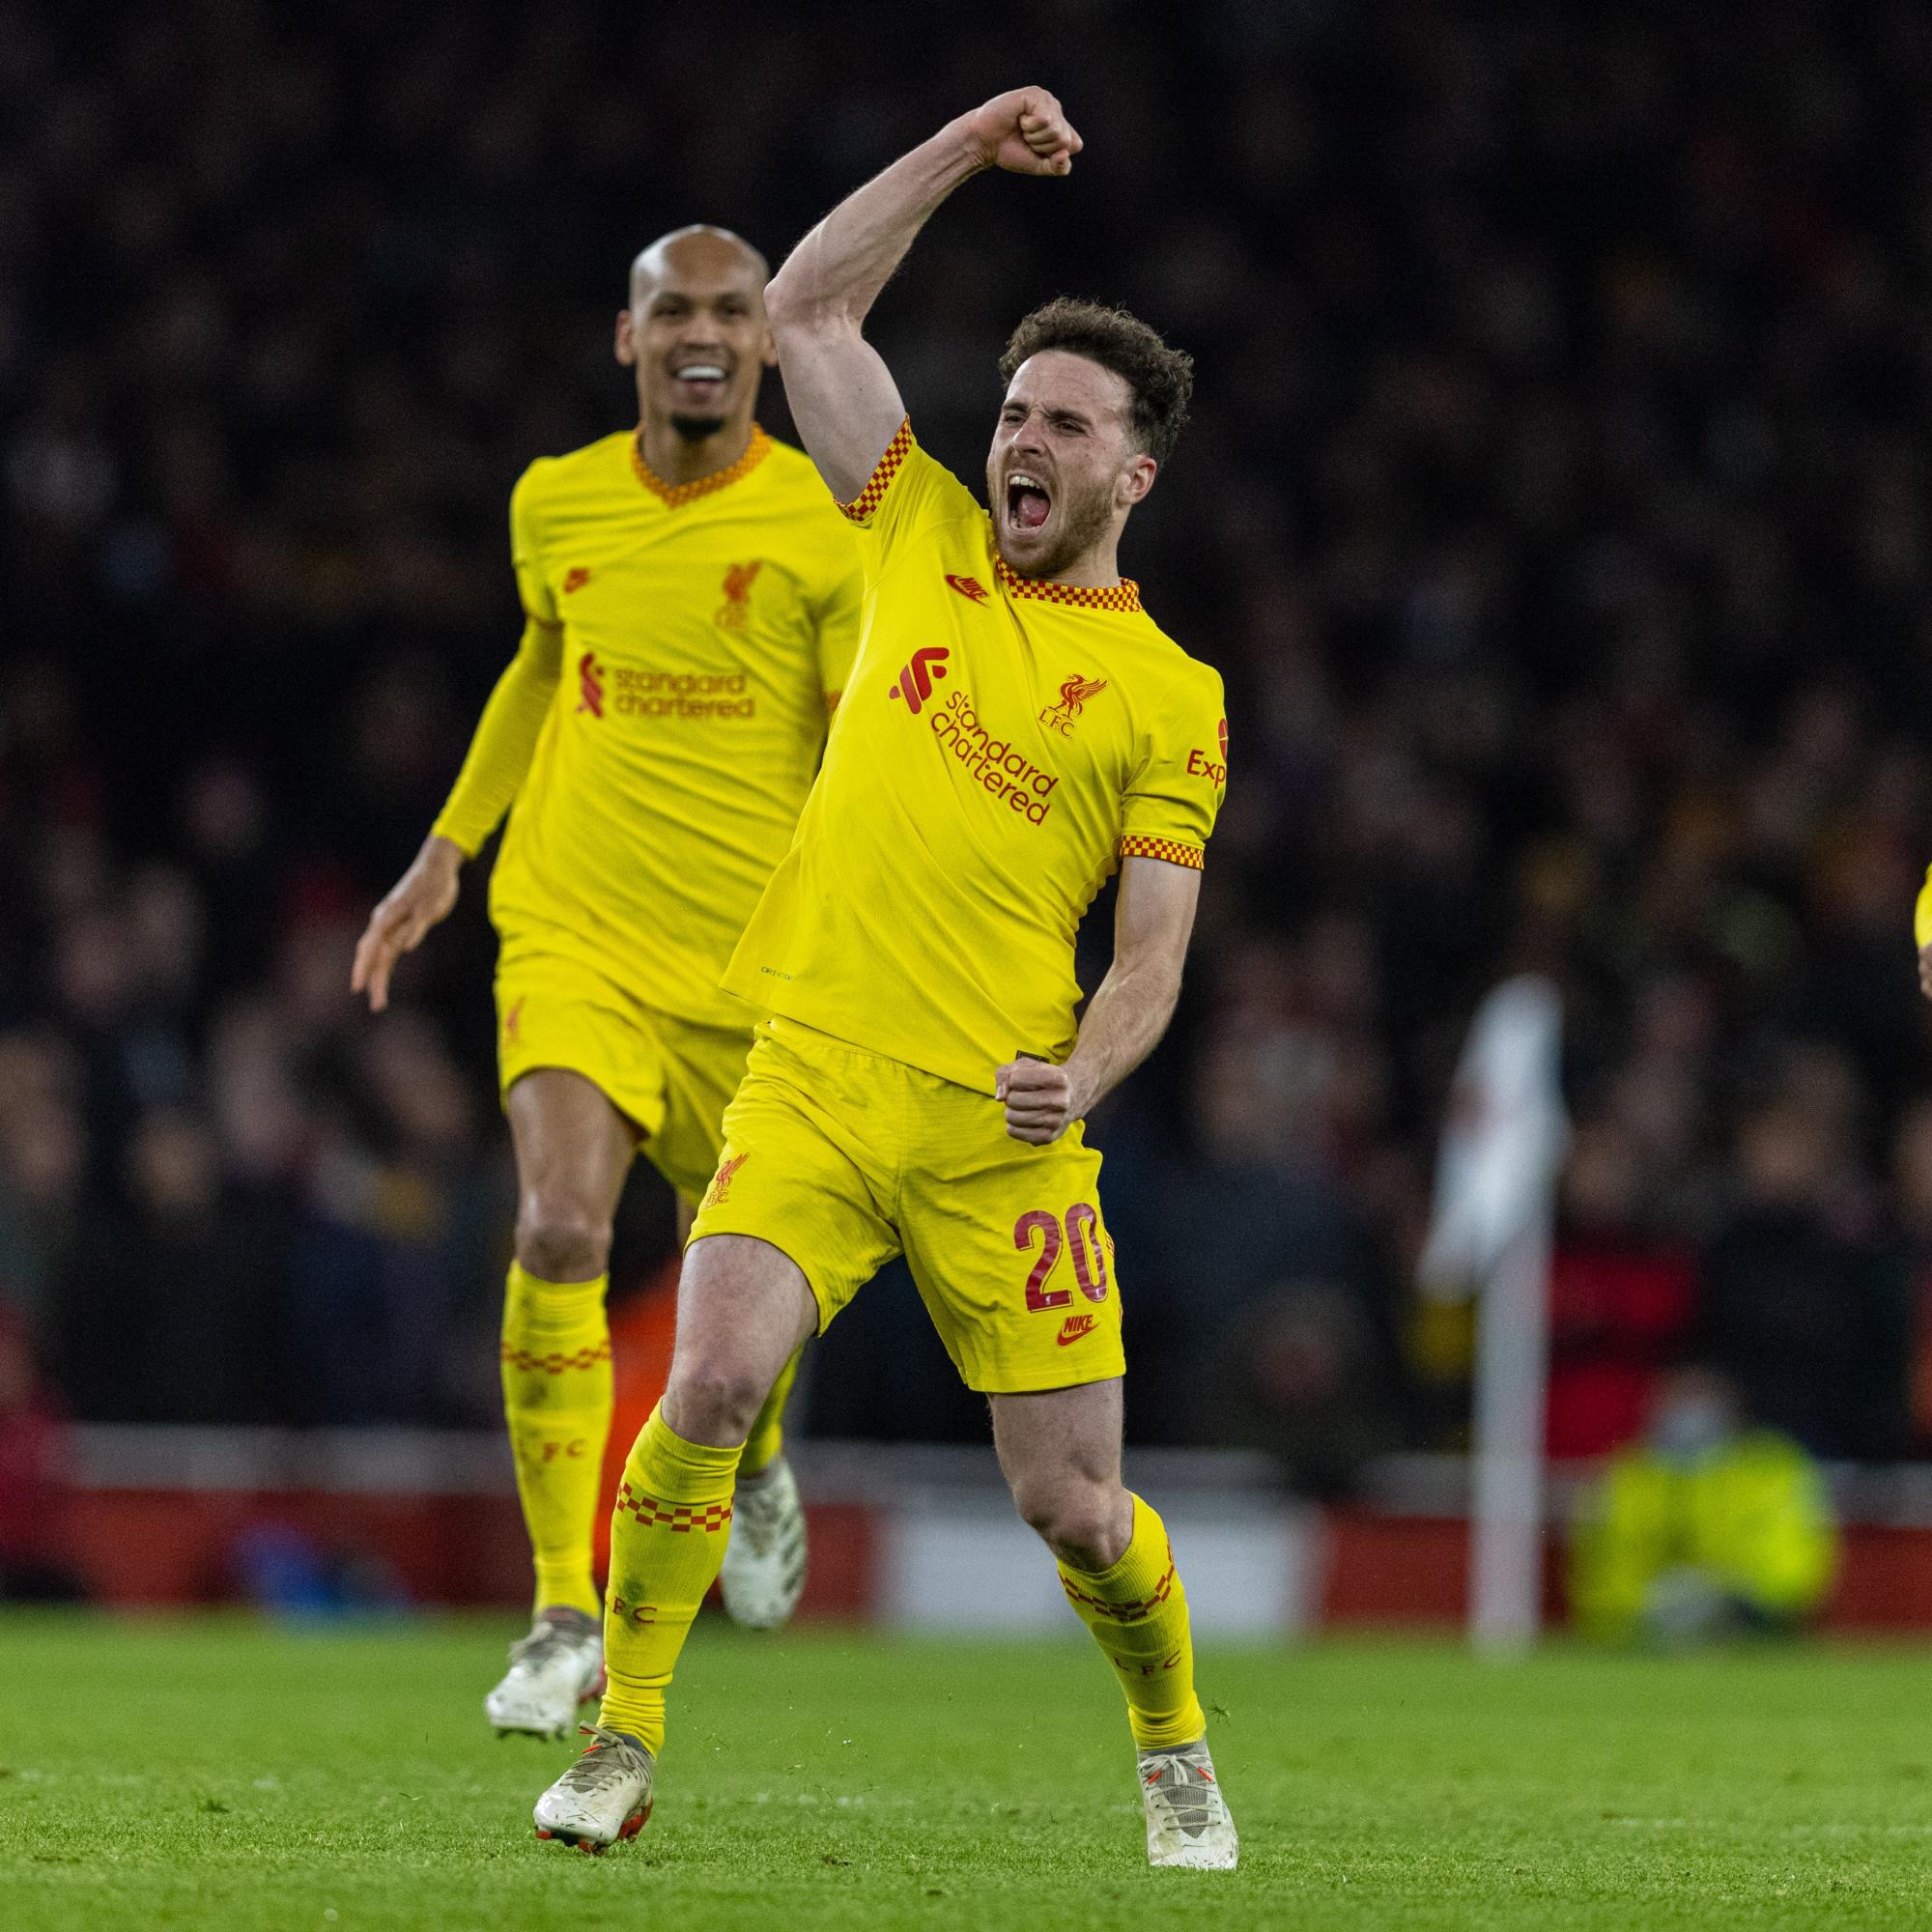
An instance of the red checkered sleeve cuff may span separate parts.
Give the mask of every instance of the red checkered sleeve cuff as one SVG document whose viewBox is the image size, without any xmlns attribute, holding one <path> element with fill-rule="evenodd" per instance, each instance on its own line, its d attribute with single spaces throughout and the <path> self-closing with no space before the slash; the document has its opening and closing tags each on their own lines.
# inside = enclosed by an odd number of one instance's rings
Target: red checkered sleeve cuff
<svg viewBox="0 0 1932 1932">
<path fill-rule="evenodd" d="M 1172 838 L 1148 835 L 1130 834 L 1122 838 L 1120 850 L 1120 858 L 1145 857 L 1198 870 L 1204 869 L 1205 852 L 1201 846 Z"/>
<path fill-rule="evenodd" d="M 856 498 L 838 505 L 843 515 L 856 524 L 866 524 L 881 503 L 896 472 L 915 444 L 909 418 L 903 421 L 879 460 L 871 475 Z"/>
</svg>

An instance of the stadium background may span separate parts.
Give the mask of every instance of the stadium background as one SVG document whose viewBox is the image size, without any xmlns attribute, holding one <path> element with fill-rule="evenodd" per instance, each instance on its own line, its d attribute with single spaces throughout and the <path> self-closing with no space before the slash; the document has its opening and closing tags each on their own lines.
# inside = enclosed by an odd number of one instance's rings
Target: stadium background
<svg viewBox="0 0 1932 1932">
<path fill-rule="evenodd" d="M 1475 998 L 1503 972 L 1533 965 L 1562 984 L 1576 1125 L 1558 1249 L 1552 1448 L 1588 1456 L 1632 1433 L 1658 1367 L 1692 1352 L 1729 1368 L 1756 1410 L 1833 1462 L 1884 1465 L 1925 1453 L 1932 1431 L 1932 1066 L 1906 926 L 1932 833 L 1927 401 L 1932 401 L 1932 23 L 1917 9 L 1769 2 L 1745 15 L 1367 5 L 748 7 L 703 17 L 593 5 L 288 8 L 12 9 L 0 22 L 0 1281 L 12 1521 L 37 1520 L 39 1451 L 62 1423 L 488 1430 L 511 1185 L 491 1077 L 490 940 L 478 876 L 375 1023 L 346 994 L 355 933 L 426 830 L 517 630 L 503 507 L 522 466 L 619 425 L 631 401 L 608 344 L 629 255 L 668 225 L 720 219 L 778 255 L 840 193 L 956 109 L 1023 77 L 1056 87 L 1089 144 L 1071 187 L 982 181 L 946 208 L 876 327 L 926 442 L 977 477 L 1010 321 L 1063 290 L 1125 300 L 1197 355 L 1196 421 L 1126 546 L 1152 611 L 1228 681 L 1234 765 L 1180 1016 L 1162 1052 L 1096 1122 L 1128 1294 L 1135 1441 L 1255 1451 L 1300 1495 L 1349 1497 L 1395 1452 L 1454 1451 L 1466 1433 L 1466 1333 L 1409 1290 L 1448 1072 Z M 818 1353 L 802 1419 L 820 1437 L 976 1441 L 984 1434 L 901 1279 L 865 1297 Z M 642 1296 L 670 1249 L 669 1203 L 644 1176 L 624 1217 L 619 1289 Z"/>
</svg>

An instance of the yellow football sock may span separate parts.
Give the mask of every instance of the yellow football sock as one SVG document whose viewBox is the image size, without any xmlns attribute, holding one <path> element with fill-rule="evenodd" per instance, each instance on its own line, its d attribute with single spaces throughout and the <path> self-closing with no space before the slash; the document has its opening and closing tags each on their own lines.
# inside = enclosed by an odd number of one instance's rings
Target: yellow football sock
<svg viewBox="0 0 1932 1932">
<path fill-rule="evenodd" d="M 797 1376 L 803 1349 L 802 1345 L 783 1368 L 753 1423 L 740 1457 L 737 1473 L 744 1478 L 755 1477 L 777 1460 L 783 1447 L 783 1411 Z"/>
<path fill-rule="evenodd" d="M 535 1562 L 535 1610 L 566 1605 L 595 1616 L 601 1609 L 592 1573 L 592 1544 L 603 1458 L 612 1411 L 612 1370 L 605 1304 L 608 1277 L 563 1285 L 539 1280 L 514 1262 L 509 1271 L 502 1330 L 501 1379 L 517 1480 Z"/>
<path fill-rule="evenodd" d="M 1113 1567 L 1093 1575 L 1060 1564 L 1062 1583 L 1075 1611 L 1089 1627 L 1119 1676 L 1127 1701 L 1130 1727 L 1137 1747 L 1146 1749 L 1190 1743 L 1206 1734 L 1206 1719 L 1193 1686 L 1193 1652 L 1185 1596 L 1161 1518 L 1137 1494 L 1133 1499 L 1133 1529 L 1127 1549 Z"/>
<path fill-rule="evenodd" d="M 653 1410 L 629 1456 L 612 1518 L 611 1575 L 605 1620 L 607 1688 L 599 1722 L 638 1738 L 655 1755 L 661 1751 L 665 1727 L 665 1693 L 692 1622 L 723 1564 L 740 1447 L 718 1448 L 686 1441 L 664 1420 L 661 1406 Z"/>
</svg>

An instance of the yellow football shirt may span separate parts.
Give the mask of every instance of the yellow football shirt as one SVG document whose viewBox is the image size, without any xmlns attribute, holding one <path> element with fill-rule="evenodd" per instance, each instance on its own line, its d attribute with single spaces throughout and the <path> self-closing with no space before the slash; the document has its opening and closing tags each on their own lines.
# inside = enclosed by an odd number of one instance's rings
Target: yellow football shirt
<svg viewBox="0 0 1932 1932">
<path fill-rule="evenodd" d="M 631 432 L 532 465 L 515 488 L 510 505 L 515 567 L 526 615 L 562 631 L 562 676 L 515 802 L 492 879 L 490 904 L 506 966 L 530 953 L 565 954 L 615 980 L 648 1007 L 703 1025 L 741 1026 L 744 1007 L 719 990 L 719 977 L 771 872 L 785 852 L 823 753 L 829 710 L 845 683 L 857 639 L 862 575 L 857 545 L 807 457 L 755 429 L 745 456 L 731 468 L 689 486 L 666 486 L 644 466 Z"/>
<path fill-rule="evenodd" d="M 990 519 L 963 484 L 920 448 L 905 426 L 848 514 L 865 533 L 866 611 L 858 659 L 796 836 L 737 948 L 724 984 L 757 1007 L 989 1094 L 997 1066 L 1023 1051 L 1061 1062 L 1075 1044 L 1074 939 L 1082 915 L 1122 856 L 1142 855 L 1198 867 L 1224 791 L 1227 731 L 1219 674 L 1186 655 L 1146 615 L 1132 582 L 1093 590 L 1016 577 L 998 556 Z"/>
</svg>

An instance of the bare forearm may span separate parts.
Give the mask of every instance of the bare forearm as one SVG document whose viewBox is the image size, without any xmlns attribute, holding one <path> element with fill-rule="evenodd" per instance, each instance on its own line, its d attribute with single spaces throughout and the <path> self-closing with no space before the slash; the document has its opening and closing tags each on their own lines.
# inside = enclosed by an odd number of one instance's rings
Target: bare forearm
<svg viewBox="0 0 1932 1932">
<path fill-rule="evenodd" d="M 1166 1030 L 1176 1005 L 1199 891 L 1200 871 L 1141 855 L 1123 860 L 1115 923 L 1116 945 L 1114 962 L 1090 1005 L 1073 1052 L 1062 1066 L 1023 1057 L 996 1069 L 994 1096 L 1006 1105 L 1008 1134 L 1037 1146 L 1047 1144 L 1083 1117 L 1147 1057 Z"/>
<path fill-rule="evenodd" d="M 770 285 L 766 300 L 775 327 L 836 319 L 859 327 L 928 218 L 958 185 L 991 164 L 991 159 L 970 136 L 964 116 L 951 123 L 844 200 L 800 242 Z"/>
<path fill-rule="evenodd" d="M 1166 1031 L 1175 1009 L 1180 985 L 1179 963 L 1158 957 L 1128 966 L 1118 960 L 1094 994 L 1080 1028 L 1077 1045 L 1065 1066 L 1072 1088 L 1070 1114 L 1082 1118 L 1148 1057 Z"/>
<path fill-rule="evenodd" d="M 863 325 L 874 301 L 928 218 L 952 190 L 970 176 L 989 166 L 1033 175 L 1065 175 L 1081 144 L 1051 94 L 1025 87 L 1001 96 L 953 120 L 839 205 L 798 244 L 766 291 L 766 303 L 796 427 L 827 485 L 842 504 L 857 498 L 906 418 L 905 405 L 883 359 L 864 336 Z"/>
</svg>

